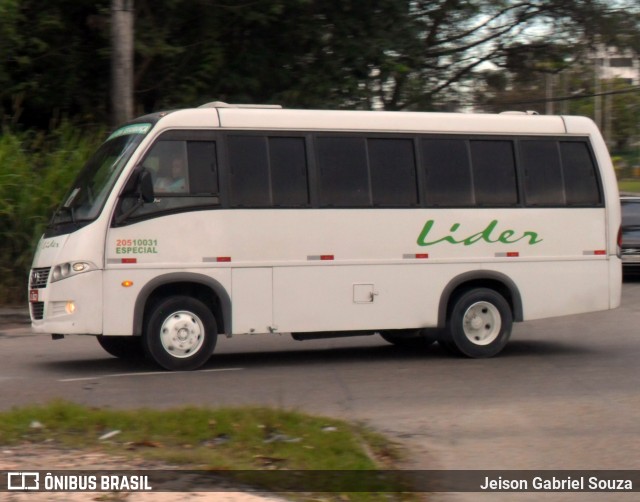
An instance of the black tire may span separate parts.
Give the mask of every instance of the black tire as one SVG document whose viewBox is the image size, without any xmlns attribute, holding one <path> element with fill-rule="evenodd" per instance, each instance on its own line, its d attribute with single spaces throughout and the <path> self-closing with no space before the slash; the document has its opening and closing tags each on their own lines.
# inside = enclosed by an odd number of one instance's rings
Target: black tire
<svg viewBox="0 0 640 502">
<path fill-rule="evenodd" d="M 428 330 L 408 329 L 406 330 L 388 330 L 379 332 L 380 336 L 386 341 L 394 345 L 404 349 L 419 350 L 426 348 L 432 345 L 436 340 L 435 334 Z"/>
<path fill-rule="evenodd" d="M 141 337 L 137 336 L 106 336 L 100 335 L 96 337 L 101 347 L 109 354 L 118 358 L 132 360 L 140 359 L 144 357 L 144 352 Z"/>
<path fill-rule="evenodd" d="M 165 298 L 154 304 L 149 313 L 143 338 L 143 344 L 145 351 L 150 358 L 166 370 L 192 370 L 201 366 L 211 357 L 217 341 L 217 325 L 214 315 L 202 301 L 186 296 L 174 296 Z"/>
<path fill-rule="evenodd" d="M 440 346 L 448 353 L 455 356 L 463 356 L 463 353 L 460 351 L 452 340 L 449 332 L 449 328 L 445 328 L 438 336 L 438 345 Z"/>
<path fill-rule="evenodd" d="M 463 292 L 454 298 L 447 325 L 447 330 L 439 342 L 449 351 L 473 358 L 486 358 L 495 356 L 505 347 L 511 335 L 513 318 L 510 306 L 503 296 L 492 289 L 484 288 L 479 288 Z"/>
</svg>

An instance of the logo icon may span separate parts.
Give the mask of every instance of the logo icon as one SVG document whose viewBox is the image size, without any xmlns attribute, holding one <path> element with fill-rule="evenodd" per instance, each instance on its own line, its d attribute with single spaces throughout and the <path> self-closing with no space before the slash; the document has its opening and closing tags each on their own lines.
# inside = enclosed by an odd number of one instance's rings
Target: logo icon
<svg viewBox="0 0 640 502">
<path fill-rule="evenodd" d="M 15 490 L 26 491 L 39 490 L 39 472 L 9 472 L 8 475 L 7 488 L 11 491 Z"/>
</svg>

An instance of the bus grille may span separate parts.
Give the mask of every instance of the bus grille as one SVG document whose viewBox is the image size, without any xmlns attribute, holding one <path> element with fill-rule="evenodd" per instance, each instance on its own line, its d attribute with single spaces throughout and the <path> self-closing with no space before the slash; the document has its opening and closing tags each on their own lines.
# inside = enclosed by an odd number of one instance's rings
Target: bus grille
<svg viewBox="0 0 640 502">
<path fill-rule="evenodd" d="M 44 317 L 44 302 L 34 302 L 30 304 L 31 310 L 31 315 L 33 320 L 42 320 Z"/>
<path fill-rule="evenodd" d="M 32 269 L 30 276 L 30 289 L 40 289 L 46 287 L 50 271 L 49 267 L 45 268 L 36 268 Z"/>
</svg>

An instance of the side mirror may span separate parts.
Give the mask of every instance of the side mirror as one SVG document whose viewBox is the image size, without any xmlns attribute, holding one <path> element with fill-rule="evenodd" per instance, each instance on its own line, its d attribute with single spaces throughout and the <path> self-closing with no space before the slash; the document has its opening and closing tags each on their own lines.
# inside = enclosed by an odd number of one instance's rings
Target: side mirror
<svg viewBox="0 0 640 502">
<path fill-rule="evenodd" d="M 149 170 L 145 166 L 138 165 L 127 182 L 122 192 L 122 196 L 129 198 L 136 198 L 145 203 L 149 203 L 154 201 L 154 196 L 152 176 Z"/>
<path fill-rule="evenodd" d="M 120 214 L 116 216 L 114 222 L 116 226 L 121 224 L 146 203 L 150 203 L 155 201 L 152 176 L 149 170 L 142 166 L 137 166 L 133 174 L 128 180 L 122 193 L 122 198 L 119 207 Z"/>
</svg>

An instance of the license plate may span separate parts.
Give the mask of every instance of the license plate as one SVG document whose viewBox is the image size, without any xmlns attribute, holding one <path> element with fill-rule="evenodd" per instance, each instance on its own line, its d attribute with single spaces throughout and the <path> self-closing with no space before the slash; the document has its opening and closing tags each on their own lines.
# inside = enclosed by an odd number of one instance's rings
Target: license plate
<svg viewBox="0 0 640 502">
<path fill-rule="evenodd" d="M 37 290 L 30 290 L 29 293 L 29 298 L 30 302 L 34 303 L 39 301 L 39 291 Z"/>
</svg>

